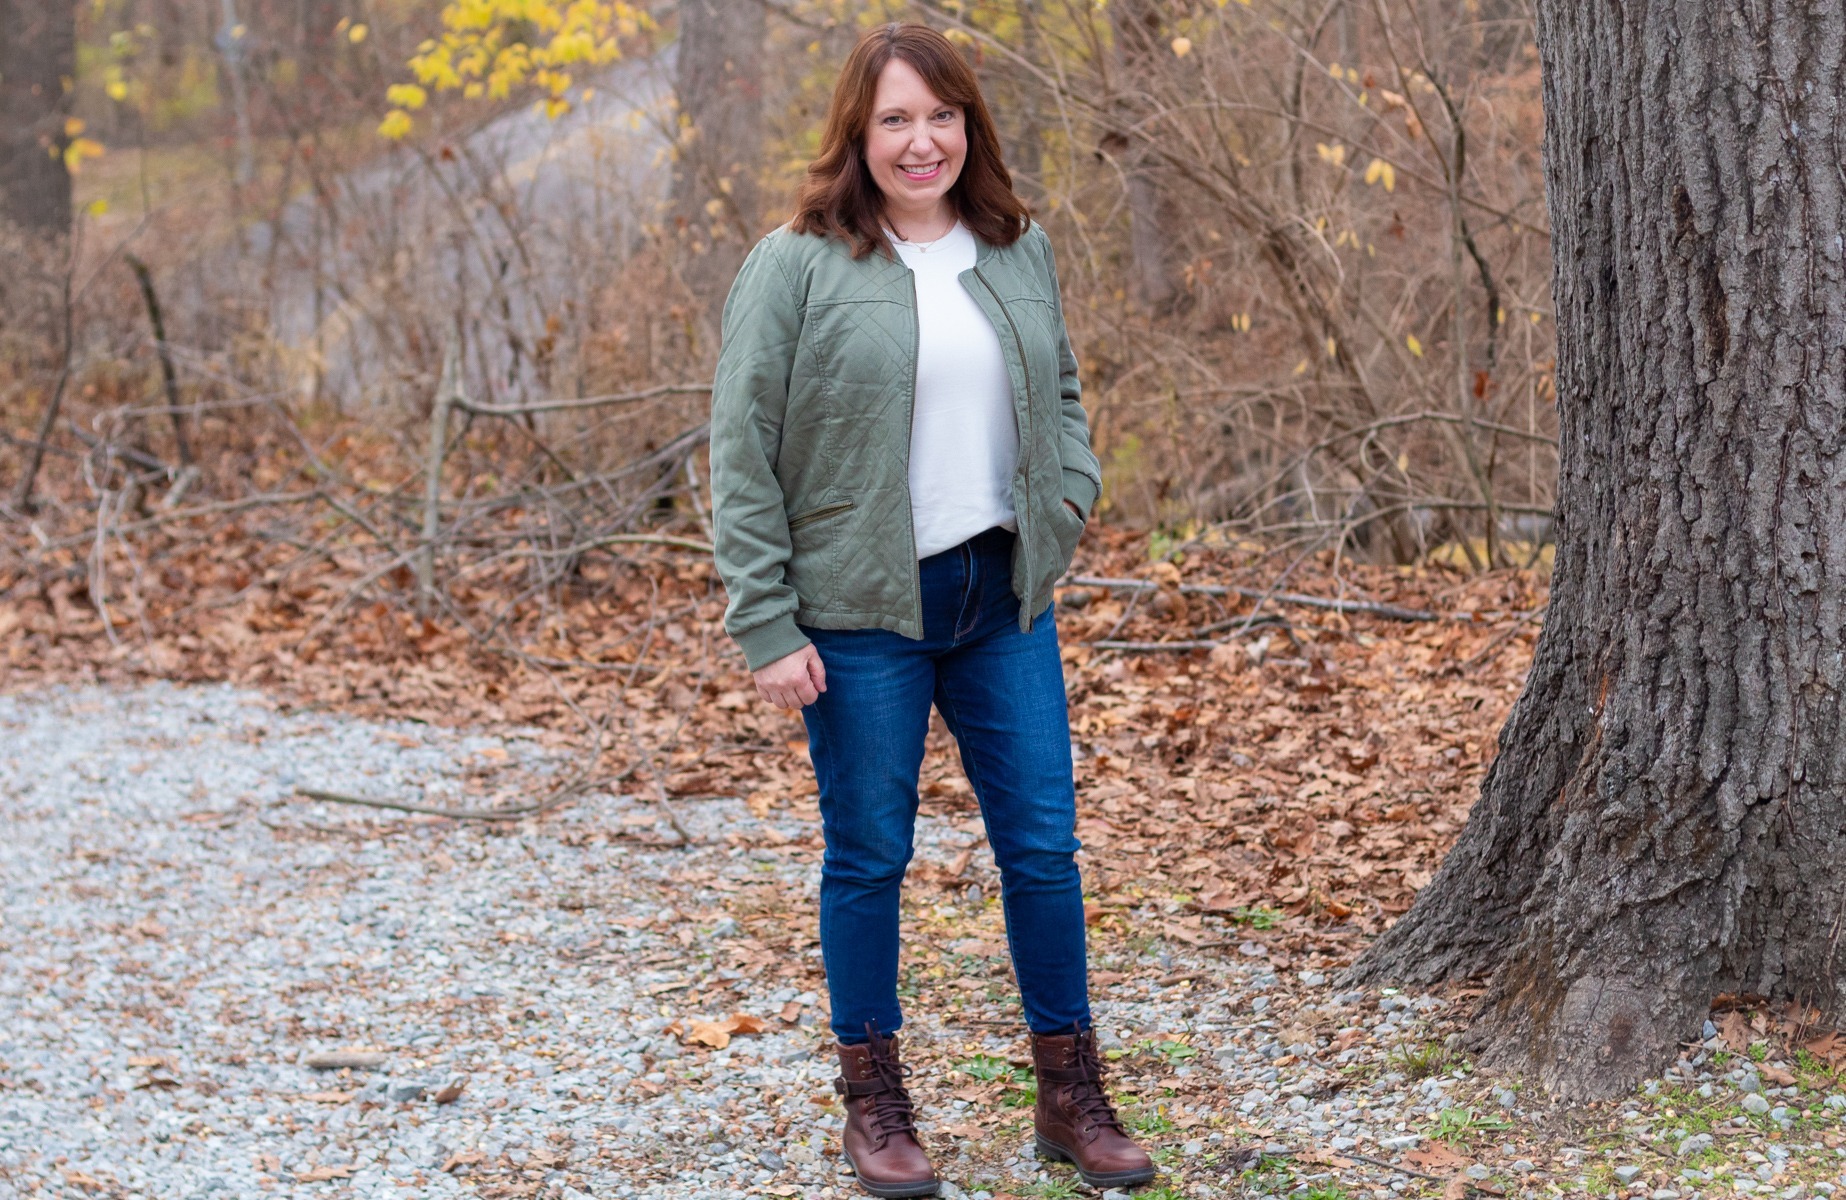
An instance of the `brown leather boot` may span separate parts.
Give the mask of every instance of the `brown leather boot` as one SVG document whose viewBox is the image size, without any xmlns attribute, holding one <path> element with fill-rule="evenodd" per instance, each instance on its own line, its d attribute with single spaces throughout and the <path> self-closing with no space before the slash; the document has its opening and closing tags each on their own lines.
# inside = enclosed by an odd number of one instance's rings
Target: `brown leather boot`
<svg viewBox="0 0 1846 1200">
<path fill-rule="evenodd" d="M 1093 1030 L 1068 1035 L 1030 1036 L 1037 1083 L 1035 1115 L 1036 1147 L 1040 1158 L 1074 1163 L 1084 1182 L 1096 1188 L 1131 1186 L 1152 1181 L 1157 1171 L 1150 1158 L 1128 1135 L 1107 1097 Z"/>
<path fill-rule="evenodd" d="M 893 1198 L 935 1196 L 939 1183 L 914 1127 L 912 1102 L 902 1081 L 908 1070 L 899 1062 L 896 1035 L 881 1037 L 868 1025 L 869 1043 L 860 1045 L 836 1044 L 842 1075 L 834 1081 L 847 1113 L 843 1142 L 845 1155 L 863 1189 L 875 1196 Z"/>
</svg>

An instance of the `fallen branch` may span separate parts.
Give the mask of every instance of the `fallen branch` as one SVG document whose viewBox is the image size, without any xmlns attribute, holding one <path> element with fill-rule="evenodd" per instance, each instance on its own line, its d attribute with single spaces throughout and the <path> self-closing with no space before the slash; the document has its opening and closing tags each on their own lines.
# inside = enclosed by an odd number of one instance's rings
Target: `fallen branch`
<svg viewBox="0 0 1846 1200">
<path fill-rule="evenodd" d="M 634 772 L 632 767 L 616 776 L 594 779 L 579 779 L 560 788 L 542 800 L 510 808 L 494 809 L 457 809 L 405 801 L 374 798 L 315 788 L 298 788 L 296 793 L 309 799 L 462 820 L 497 821 L 514 820 L 543 813 L 594 787 L 623 781 Z"/>
<path fill-rule="evenodd" d="M 1210 650 L 1232 643 L 1206 639 L 1163 642 L 1147 642 L 1108 640 L 1080 643 L 1094 649 L 1134 654 L 1172 652 L 1179 653 Z"/>
<path fill-rule="evenodd" d="M 1225 585 L 1181 584 L 1177 589 L 1183 594 L 1239 597 L 1258 600 L 1266 598 L 1277 602 L 1347 614 L 1365 615 L 1409 622 L 1472 621 L 1471 617 L 1444 614 L 1377 602 L 1343 600 L 1292 593 L 1268 593 L 1262 590 Z M 1145 580 L 1080 576 L 1061 581 L 1062 585 L 1139 591 L 1158 590 L 1161 585 Z"/>
</svg>

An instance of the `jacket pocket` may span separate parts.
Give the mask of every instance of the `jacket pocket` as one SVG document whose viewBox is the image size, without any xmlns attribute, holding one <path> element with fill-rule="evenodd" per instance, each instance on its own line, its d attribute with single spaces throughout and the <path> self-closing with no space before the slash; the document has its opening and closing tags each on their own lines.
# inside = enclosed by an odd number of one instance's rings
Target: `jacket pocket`
<svg viewBox="0 0 1846 1200">
<path fill-rule="evenodd" d="M 788 529 L 792 532 L 811 524 L 848 511 L 854 507 L 854 501 L 841 501 L 820 506 L 791 516 L 788 520 Z"/>
<path fill-rule="evenodd" d="M 1049 579 L 1054 580 L 1061 577 L 1069 568 L 1076 548 L 1088 523 L 1071 510 L 1069 506 L 1061 500 L 1054 501 L 1050 514 L 1057 558 L 1050 565 Z"/>
</svg>

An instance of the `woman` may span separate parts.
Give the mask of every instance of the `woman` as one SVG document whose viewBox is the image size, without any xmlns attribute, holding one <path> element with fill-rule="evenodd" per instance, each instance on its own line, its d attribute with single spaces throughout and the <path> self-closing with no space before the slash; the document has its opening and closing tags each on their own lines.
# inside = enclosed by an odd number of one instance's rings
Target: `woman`
<svg viewBox="0 0 1846 1200">
<path fill-rule="evenodd" d="M 946 38 L 921 25 L 889 25 L 867 34 L 849 55 L 833 95 L 820 155 L 809 168 L 794 220 L 764 238 L 744 263 L 725 307 L 711 430 L 717 559 L 730 598 L 725 619 L 766 702 L 804 712 L 826 841 L 820 892 L 820 932 L 847 1119 L 843 1148 L 863 1188 L 880 1197 L 932 1196 L 938 1181 L 917 1137 L 898 1053 L 899 886 L 911 854 L 919 771 L 932 702 L 956 738 L 1001 871 L 1004 912 L 1038 1075 L 1037 1140 L 1041 1156 L 1070 1160 L 1093 1186 L 1127 1186 L 1153 1178 L 1152 1162 L 1126 1135 L 1106 1096 L 1090 1021 L 1067 707 L 1051 600 L 1101 488 L 1047 239 L 1015 194 L 974 75 Z"/>
</svg>

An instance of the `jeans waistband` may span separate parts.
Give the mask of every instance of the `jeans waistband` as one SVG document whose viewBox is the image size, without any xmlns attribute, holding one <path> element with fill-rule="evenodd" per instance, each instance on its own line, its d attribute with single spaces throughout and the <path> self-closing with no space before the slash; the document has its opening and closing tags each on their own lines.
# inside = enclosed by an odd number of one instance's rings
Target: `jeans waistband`
<svg viewBox="0 0 1846 1200">
<path fill-rule="evenodd" d="M 1013 531 L 997 526 L 988 529 L 967 540 L 962 546 L 955 547 L 942 553 L 947 554 L 957 553 L 965 547 L 976 554 L 997 554 L 1003 552 L 1010 555 L 1016 535 Z"/>
</svg>

